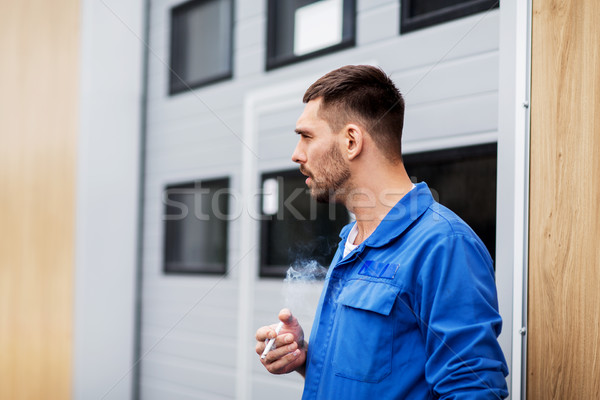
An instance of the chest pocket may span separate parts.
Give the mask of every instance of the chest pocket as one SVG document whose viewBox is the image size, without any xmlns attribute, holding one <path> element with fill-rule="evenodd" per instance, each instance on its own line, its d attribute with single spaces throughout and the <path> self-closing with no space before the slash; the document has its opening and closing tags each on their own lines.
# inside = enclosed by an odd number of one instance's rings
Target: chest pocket
<svg viewBox="0 0 600 400">
<path fill-rule="evenodd" d="M 337 325 L 332 364 L 333 370 L 337 376 L 367 382 L 379 382 L 391 373 L 394 332 L 394 323 L 390 315 L 400 288 L 385 283 L 362 280 L 352 280 L 341 290 L 338 300 Z"/>
</svg>

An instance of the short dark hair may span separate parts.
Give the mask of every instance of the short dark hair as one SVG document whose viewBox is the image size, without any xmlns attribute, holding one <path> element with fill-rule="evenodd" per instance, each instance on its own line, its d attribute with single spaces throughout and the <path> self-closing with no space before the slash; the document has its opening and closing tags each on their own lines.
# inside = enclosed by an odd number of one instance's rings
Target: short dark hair
<svg viewBox="0 0 600 400">
<path fill-rule="evenodd" d="M 348 65 L 332 71 L 321 77 L 308 88 L 303 97 L 303 102 L 307 103 L 312 100 L 322 97 L 322 102 L 319 111 L 320 117 L 326 120 L 334 131 L 340 131 L 347 123 L 356 122 L 369 132 L 378 148 L 390 159 L 394 161 L 401 160 L 401 140 L 405 106 L 403 97 L 390 78 L 382 69 L 368 65 Z"/>
</svg>

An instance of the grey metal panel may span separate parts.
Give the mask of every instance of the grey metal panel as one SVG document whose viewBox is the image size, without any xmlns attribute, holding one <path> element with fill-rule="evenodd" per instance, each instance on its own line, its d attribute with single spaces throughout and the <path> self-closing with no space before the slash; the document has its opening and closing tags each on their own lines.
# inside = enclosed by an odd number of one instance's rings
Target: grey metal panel
<svg viewBox="0 0 600 400">
<path fill-rule="evenodd" d="M 240 268 L 258 268 L 239 254 L 240 224 L 236 219 L 230 222 L 229 253 L 231 272 L 227 278 L 200 276 L 167 276 L 162 273 L 163 207 L 161 193 L 165 184 L 228 175 L 235 190 L 240 190 L 241 156 L 246 147 L 242 137 L 244 130 L 243 98 L 255 90 L 279 85 L 306 76 L 318 76 L 340 65 L 373 62 L 382 66 L 399 85 L 407 99 L 406 141 L 420 141 L 497 130 L 498 52 L 498 11 L 476 15 L 400 36 L 398 32 L 398 0 L 357 0 L 357 47 L 265 72 L 266 0 L 243 0 L 235 2 L 234 79 L 171 96 L 167 96 L 169 47 L 168 8 L 182 1 L 153 0 L 151 13 L 148 103 L 148 133 L 146 151 L 144 266 L 142 330 L 142 349 L 151 353 L 142 361 L 141 398 L 234 398 L 237 379 L 235 352 L 253 352 L 254 341 L 251 335 L 243 341 L 248 348 L 237 348 L 238 286 L 237 274 Z M 298 139 L 292 130 L 303 108 L 300 92 L 289 107 L 265 108 L 255 115 L 258 128 L 257 149 L 252 149 L 259 157 L 257 174 L 279 168 L 297 168 L 289 159 Z M 303 381 L 298 375 L 272 376 L 256 361 L 247 373 L 253 384 L 247 398 L 274 399 L 300 397 Z M 256 279 L 251 320 L 256 327 L 276 322 L 277 313 L 286 304 L 282 281 Z M 308 302 L 294 310 L 309 335 L 319 291 L 307 296 Z M 152 351 L 152 345 L 174 326 L 173 331 Z M 208 289 L 211 293 L 198 304 L 193 306 Z M 215 360 L 219 353 L 228 360 Z"/>
<path fill-rule="evenodd" d="M 469 96 L 439 103 L 427 104 L 406 108 L 406 122 L 403 136 L 404 142 L 419 141 L 463 134 L 482 133 L 497 130 L 497 92 L 490 92 L 474 96 Z"/>
<path fill-rule="evenodd" d="M 201 318 L 205 317 L 219 319 L 230 322 L 228 313 L 237 306 L 237 296 L 231 294 L 231 290 L 225 290 L 221 289 L 217 292 L 213 291 L 214 286 L 204 289 L 198 289 L 188 288 L 182 285 L 170 285 L 170 288 L 163 288 L 154 291 L 163 292 L 168 295 L 157 295 L 155 294 L 144 296 L 145 309 L 149 312 L 157 312 L 162 310 L 186 318 Z M 228 282 L 224 286 L 233 284 L 233 282 Z M 202 278 L 194 278 L 198 281 Z M 187 311 L 191 314 L 186 315 Z"/>
<path fill-rule="evenodd" d="M 270 113 L 260 114 L 258 122 L 259 130 L 258 145 L 259 159 L 264 160 L 279 158 L 290 158 L 297 142 L 298 138 L 294 130 L 296 121 L 302 112 L 303 106 L 300 100 L 297 105 Z"/>
<path fill-rule="evenodd" d="M 197 332 L 192 332 L 181 330 L 170 331 L 168 335 L 163 334 L 158 328 L 155 334 L 147 333 L 142 337 L 142 342 L 151 346 L 154 353 L 161 354 L 167 354 L 182 358 L 201 362 L 219 367 L 230 368 L 235 368 L 235 359 L 236 343 L 235 338 L 225 336 L 222 338 L 217 335 L 203 340 Z"/>
<path fill-rule="evenodd" d="M 261 114 L 258 123 L 259 134 L 261 138 L 264 136 L 264 131 L 274 128 L 279 128 L 288 129 L 280 134 L 289 134 L 294 135 L 295 123 L 304 108 L 304 103 L 303 105 L 300 98 L 297 103 L 290 107 L 281 110 L 277 110 L 277 112 Z"/>
<path fill-rule="evenodd" d="M 240 79 L 247 79 L 261 76 L 264 69 L 265 61 L 265 51 L 262 46 L 255 49 L 252 49 L 236 56 L 236 59 L 234 67 L 234 75 Z"/>
<path fill-rule="evenodd" d="M 266 0 L 240 0 L 235 2 L 236 8 L 235 12 L 237 20 L 243 20 L 251 18 L 255 16 L 261 16 L 266 15 Z"/>
<path fill-rule="evenodd" d="M 223 309 L 235 307 L 237 303 L 237 283 L 229 279 L 224 279 L 215 277 L 210 279 L 197 275 L 185 276 L 164 276 L 159 280 L 148 280 L 147 283 L 149 291 L 143 293 L 143 303 L 149 307 L 170 305 L 169 306 L 191 307 L 198 304 L 204 307 L 211 307 L 216 313 Z M 219 292 L 213 290 L 218 286 Z"/>
<path fill-rule="evenodd" d="M 235 341 L 235 337 L 236 319 L 224 315 L 227 314 L 232 315 L 233 313 L 229 310 L 218 315 L 207 313 L 198 312 L 180 321 L 182 315 L 165 312 L 155 309 L 148 309 L 143 313 L 145 326 L 147 330 L 159 330 L 166 333 L 176 324 L 178 330 L 188 332 L 208 338 L 210 337 L 214 338 L 221 337 L 225 340 L 230 340 Z M 151 350 L 154 342 L 147 342 L 143 341 L 142 344 L 146 350 Z M 205 322 L 210 321 L 210 323 Z"/>
<path fill-rule="evenodd" d="M 399 2 L 396 0 L 356 0 L 357 6 L 357 10 L 359 14 L 364 14 L 365 12 L 375 8 L 379 8 L 383 6 Z"/>
<path fill-rule="evenodd" d="M 359 46 L 363 46 L 375 42 L 397 37 L 399 29 L 399 13 L 400 1 L 388 2 L 379 7 L 366 9 L 359 14 L 357 24 L 357 42 Z"/>
<path fill-rule="evenodd" d="M 193 390 L 228 398 L 233 398 L 235 389 L 234 374 L 234 370 L 227 368 L 218 367 L 213 364 L 208 364 L 192 361 L 188 359 L 160 353 L 153 351 L 144 361 L 142 368 L 142 383 L 147 379 L 151 381 L 155 379 L 160 379 L 185 388 L 189 388 Z"/>
<path fill-rule="evenodd" d="M 220 112 L 229 110 L 235 107 L 241 107 L 241 98 L 239 98 L 239 87 L 232 86 L 232 82 L 227 81 L 225 82 L 217 83 L 209 88 L 187 91 L 165 99 L 165 94 L 161 92 L 157 98 L 148 99 L 152 101 L 148 106 L 149 122 L 152 124 L 158 121 L 170 121 L 182 118 L 206 118 L 219 121 L 226 117 L 220 116 Z"/>
<path fill-rule="evenodd" d="M 236 40 L 234 44 L 235 51 L 242 53 L 248 49 L 253 49 L 262 46 L 265 39 L 266 21 L 266 15 L 259 15 L 243 20 L 239 20 L 236 26 Z"/>
<path fill-rule="evenodd" d="M 439 102 L 459 97 L 469 96 L 498 90 L 498 53 L 495 49 L 488 52 L 423 67 L 409 70 L 390 71 L 391 76 L 397 84 L 404 96 L 408 106 L 414 106 L 429 102 Z"/>
<path fill-rule="evenodd" d="M 213 393 L 208 393 L 195 390 L 191 388 L 165 381 L 158 377 L 144 377 L 140 390 L 140 397 L 145 400 L 166 400 L 164 399 L 173 400 L 228 400 L 232 397 L 227 397 L 219 396 Z"/>
<path fill-rule="evenodd" d="M 162 115 L 156 119 L 152 115 L 152 129 L 161 133 L 153 136 L 152 143 L 164 136 L 168 136 L 168 140 L 173 140 L 175 134 L 185 134 L 197 136 L 199 129 L 203 131 L 203 137 L 210 133 L 217 134 L 222 130 L 229 131 L 230 128 L 234 130 L 239 130 L 242 115 L 239 104 L 226 108 L 218 108 L 216 109 L 209 105 L 210 109 L 205 104 L 198 100 L 196 104 L 191 104 L 192 111 L 188 114 L 182 114 L 175 109 L 173 114 L 165 107 L 159 107 L 156 109 L 161 110 Z M 206 130 L 206 125 L 213 123 L 213 130 Z"/>
<path fill-rule="evenodd" d="M 268 373 L 264 372 L 260 375 L 253 375 L 253 379 L 255 383 L 252 388 L 252 399 L 300 399 L 302 395 L 303 381 L 299 374 L 293 373 L 290 377 L 274 376 L 267 376 Z"/>
<path fill-rule="evenodd" d="M 284 135 L 272 136 L 274 137 L 259 141 L 259 155 L 261 159 L 286 158 L 291 159 L 292 152 L 295 147 L 297 140 L 294 134 L 289 132 Z"/>
</svg>

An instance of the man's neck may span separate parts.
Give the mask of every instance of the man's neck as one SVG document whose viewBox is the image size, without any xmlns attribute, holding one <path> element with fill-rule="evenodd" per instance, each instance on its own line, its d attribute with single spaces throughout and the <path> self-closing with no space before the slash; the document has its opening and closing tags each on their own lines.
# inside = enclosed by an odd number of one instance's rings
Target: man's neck
<svg viewBox="0 0 600 400">
<path fill-rule="evenodd" d="M 414 186 L 402 166 L 402 173 L 386 178 L 382 176 L 377 177 L 380 179 L 373 179 L 362 187 L 358 186 L 351 193 L 346 200 L 345 204 L 349 211 L 354 214 L 357 222 L 358 234 L 353 244 L 360 244 L 374 232 L 380 223 L 388 213 Z"/>
</svg>

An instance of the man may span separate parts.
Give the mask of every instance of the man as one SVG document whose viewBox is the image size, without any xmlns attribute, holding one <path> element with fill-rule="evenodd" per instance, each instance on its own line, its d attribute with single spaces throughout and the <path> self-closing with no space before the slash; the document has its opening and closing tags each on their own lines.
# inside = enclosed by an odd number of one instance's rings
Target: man
<svg viewBox="0 0 600 400">
<path fill-rule="evenodd" d="M 328 73 L 311 85 L 304 95 L 305 108 L 296 125 L 299 141 L 292 157 L 300 166 L 312 195 L 319 201 L 342 202 L 356 217 L 356 221 L 342 229 L 340 244 L 328 272 L 308 344 L 304 339 L 303 330 L 289 310 L 283 309 L 278 317 L 285 324 L 278 335 L 274 325 L 260 328 L 256 334 L 258 355 L 264 351 L 266 339 L 276 338 L 275 346 L 261 362 L 273 374 L 296 371 L 305 376 L 303 399 L 498 399 L 508 396 L 505 377 L 509 372 L 497 339 L 501 328 L 492 261 L 483 243 L 458 216 L 434 201 L 426 183 L 413 185 L 404 167 L 401 156 L 401 137 L 405 101 L 385 72 L 371 66 L 346 66 Z"/>
</svg>

